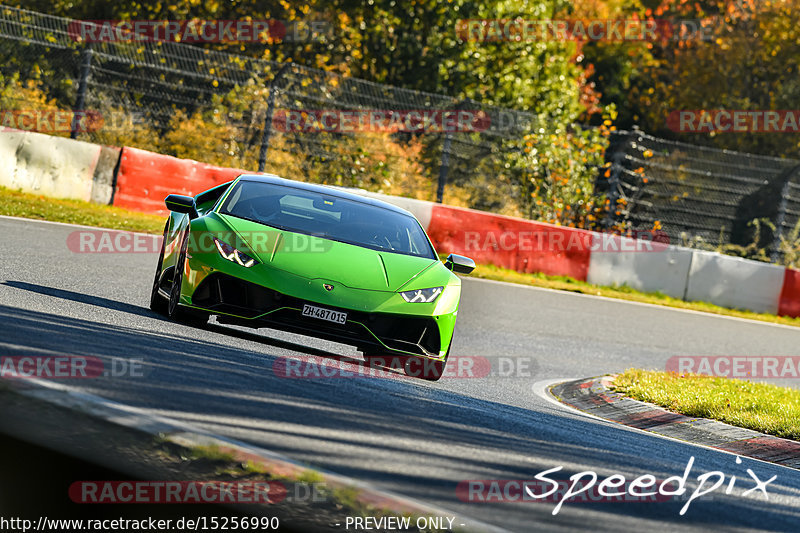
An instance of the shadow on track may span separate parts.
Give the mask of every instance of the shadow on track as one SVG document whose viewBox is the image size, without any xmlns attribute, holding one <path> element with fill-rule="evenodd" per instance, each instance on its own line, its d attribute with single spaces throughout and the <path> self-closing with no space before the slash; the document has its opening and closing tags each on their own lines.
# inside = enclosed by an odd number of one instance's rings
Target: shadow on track
<svg viewBox="0 0 800 533">
<path fill-rule="evenodd" d="M 734 526 L 781 531 L 793 529 L 800 519 L 800 507 L 730 495 L 696 500 L 686 517 L 677 515 L 684 501 L 656 503 L 566 503 L 559 516 L 551 516 L 553 503 L 466 503 L 456 498 L 457 483 L 469 479 L 532 479 L 540 470 L 566 464 L 555 478 L 566 479 L 587 464 L 607 475 L 617 472 L 655 475 L 659 480 L 683 473 L 674 469 L 675 460 L 685 464 L 691 454 L 699 456 L 689 480 L 692 487 L 698 474 L 714 470 L 741 475 L 730 455 L 718 454 L 583 419 L 559 416 L 465 396 L 410 379 L 349 378 L 285 379 L 274 370 L 280 354 L 263 353 L 260 348 L 273 340 L 227 328 L 213 328 L 259 344 L 242 348 L 211 341 L 94 322 L 0 305 L 1 355 L 17 355 L 14 350 L 29 350 L 44 354 L 90 355 L 106 360 L 115 357 L 141 357 L 147 370 L 144 377 L 104 377 L 72 383 L 87 391 L 132 406 L 156 410 L 175 419 L 196 424 L 359 479 L 375 482 L 423 500 L 429 499 L 515 531 L 529 525 L 573 528 L 586 527 L 590 515 L 593 529 L 612 530 L 626 516 L 662 520 L 674 529 L 686 525 L 708 528 Z M 788 478 L 785 469 L 759 464 L 754 466 L 761 477 L 768 473 Z M 785 485 L 770 488 L 798 498 L 797 477 Z M 272 346 L 308 353 L 310 349 L 280 340 Z M 57 297 L 70 297 L 71 292 L 39 287 L 38 291 Z M 132 308 L 138 316 L 153 316 L 144 309 L 113 302 L 118 310 Z M 36 291 L 37 285 L 8 282 L 12 286 Z M 88 297 L 88 304 L 107 306 L 102 298 Z"/>
<path fill-rule="evenodd" d="M 24 282 L 11 280 L 0 283 L 13 288 L 28 291 L 43 295 L 95 306 L 149 318 L 157 318 L 166 321 L 170 321 L 161 315 L 152 311 L 148 308 L 137 306 L 123 302 L 97 296 Z M 332 355 L 328 352 L 283 340 L 272 338 L 258 334 L 216 324 L 209 323 L 204 329 L 218 333 L 256 342 L 261 342 L 275 347 L 324 357 Z"/>
</svg>

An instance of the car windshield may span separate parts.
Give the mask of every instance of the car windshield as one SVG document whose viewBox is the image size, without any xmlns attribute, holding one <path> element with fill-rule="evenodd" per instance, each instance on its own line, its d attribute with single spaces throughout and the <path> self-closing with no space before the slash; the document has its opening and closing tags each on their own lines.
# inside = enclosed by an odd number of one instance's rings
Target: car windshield
<svg viewBox="0 0 800 533">
<path fill-rule="evenodd" d="M 419 223 L 411 216 L 366 203 L 283 185 L 243 179 L 237 182 L 219 210 L 220 213 L 257 222 L 282 230 L 306 234 L 377 250 L 434 259 L 436 255 Z"/>
</svg>

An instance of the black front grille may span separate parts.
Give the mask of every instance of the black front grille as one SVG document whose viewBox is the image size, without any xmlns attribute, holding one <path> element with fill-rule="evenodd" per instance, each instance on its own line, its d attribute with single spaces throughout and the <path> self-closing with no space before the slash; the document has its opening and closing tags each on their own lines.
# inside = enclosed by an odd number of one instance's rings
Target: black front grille
<svg viewBox="0 0 800 533">
<path fill-rule="evenodd" d="M 440 341 L 438 325 L 433 318 L 381 313 L 367 313 L 307 302 L 249 282 L 220 273 L 213 273 L 206 277 L 197 288 L 192 298 L 193 304 L 208 310 L 251 319 L 272 311 L 267 315 L 258 319 L 264 326 L 295 331 L 367 348 L 382 349 L 380 343 L 376 342 L 370 331 L 386 346 L 392 349 L 424 355 L 438 356 Z M 335 324 L 322 320 L 301 316 L 301 309 L 307 303 L 348 312 L 347 324 Z"/>
<path fill-rule="evenodd" d="M 194 305 L 216 311 L 251 318 L 280 307 L 283 295 L 279 292 L 220 273 L 213 273 L 205 278 L 200 284 L 191 298 Z"/>
</svg>

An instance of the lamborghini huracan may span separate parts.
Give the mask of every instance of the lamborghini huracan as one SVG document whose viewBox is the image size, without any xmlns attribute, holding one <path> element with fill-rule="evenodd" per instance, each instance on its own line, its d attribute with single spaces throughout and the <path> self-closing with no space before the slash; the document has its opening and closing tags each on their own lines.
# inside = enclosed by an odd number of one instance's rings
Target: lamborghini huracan
<svg viewBox="0 0 800 533">
<path fill-rule="evenodd" d="M 471 259 L 453 254 L 441 261 L 423 228 L 412 214 L 391 204 L 325 186 L 297 182 L 269 175 L 244 175 L 192 197 L 172 194 L 165 199 L 169 214 L 151 292 L 151 309 L 176 320 L 203 324 L 214 314 L 220 323 L 279 329 L 353 345 L 369 360 L 388 357 L 426 363 L 420 377 L 436 381 L 443 373 L 452 343 L 461 290 L 461 280 L 455 273 L 469 274 L 476 266 Z"/>
</svg>

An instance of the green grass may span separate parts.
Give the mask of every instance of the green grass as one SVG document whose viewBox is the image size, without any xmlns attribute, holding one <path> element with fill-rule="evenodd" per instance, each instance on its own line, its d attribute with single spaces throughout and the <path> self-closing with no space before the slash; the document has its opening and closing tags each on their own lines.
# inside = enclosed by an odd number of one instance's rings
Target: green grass
<svg viewBox="0 0 800 533">
<path fill-rule="evenodd" d="M 614 390 L 634 399 L 652 403 L 673 411 L 689 416 L 713 419 L 737 426 L 789 439 L 800 440 L 800 390 L 762 383 L 757 383 L 736 379 L 689 374 L 682 375 L 672 372 L 652 371 L 629 369 L 614 378 Z"/>
<path fill-rule="evenodd" d="M 235 462 L 234 454 L 221 450 L 219 446 L 212 445 L 210 446 L 196 446 L 191 448 L 190 453 L 190 459 L 205 459 L 214 461 Z"/>
<path fill-rule="evenodd" d="M 77 224 L 123 230 L 159 234 L 163 231 L 165 217 L 156 215 L 144 214 L 126 210 L 117 207 L 101 205 L 77 200 L 55 199 L 43 196 L 14 191 L 4 187 L 0 187 L 0 215 L 14 216 L 19 217 Z"/>
<path fill-rule="evenodd" d="M 164 217 L 134 212 L 115 207 L 74 200 L 57 199 L 15 191 L 0 186 L 0 215 L 4 215 L 86 225 L 91 226 L 158 234 L 163 231 Z M 644 293 L 625 286 L 619 287 L 597 286 L 565 276 L 550 276 L 539 273 L 522 273 L 492 265 L 481 264 L 477 267 L 472 276 L 480 278 L 593 295 L 692 310 L 800 327 L 800 318 L 779 317 L 774 315 L 726 308 L 705 302 L 687 302 L 659 293 Z"/>
</svg>

